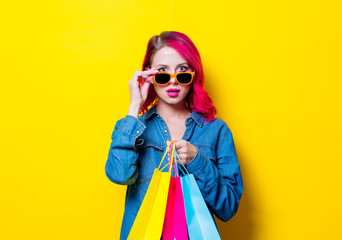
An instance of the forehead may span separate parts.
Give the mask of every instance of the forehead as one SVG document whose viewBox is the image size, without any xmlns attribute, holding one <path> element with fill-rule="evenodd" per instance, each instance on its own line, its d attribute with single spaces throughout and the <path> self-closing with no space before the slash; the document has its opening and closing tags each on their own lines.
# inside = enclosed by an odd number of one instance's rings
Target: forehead
<svg viewBox="0 0 342 240">
<path fill-rule="evenodd" d="M 161 64 L 171 66 L 175 66 L 181 63 L 187 63 L 187 62 L 181 55 L 180 56 L 176 50 L 170 47 L 163 47 L 156 52 L 152 60 L 152 66 L 155 66 Z"/>
</svg>

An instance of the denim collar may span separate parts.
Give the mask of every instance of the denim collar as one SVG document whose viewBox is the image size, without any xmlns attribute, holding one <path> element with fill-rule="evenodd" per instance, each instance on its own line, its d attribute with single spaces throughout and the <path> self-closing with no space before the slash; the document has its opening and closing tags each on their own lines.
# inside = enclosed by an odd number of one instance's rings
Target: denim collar
<svg viewBox="0 0 342 240">
<path fill-rule="evenodd" d="M 191 118 L 201 127 L 203 126 L 203 122 L 204 122 L 203 116 L 199 113 L 195 111 L 193 111 L 190 116 L 189 118 Z M 154 115 L 159 115 L 157 111 L 156 110 L 155 106 L 153 106 L 143 115 L 143 119 L 146 120 L 150 118 Z"/>
</svg>

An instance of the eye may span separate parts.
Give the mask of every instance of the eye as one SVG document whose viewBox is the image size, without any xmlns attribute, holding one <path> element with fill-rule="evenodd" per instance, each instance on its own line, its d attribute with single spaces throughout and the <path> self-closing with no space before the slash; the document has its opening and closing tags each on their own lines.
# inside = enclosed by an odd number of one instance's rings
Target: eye
<svg viewBox="0 0 342 240">
<path fill-rule="evenodd" d="M 160 72 L 165 72 L 166 70 L 166 68 L 164 67 L 160 68 L 157 70 Z"/>
<path fill-rule="evenodd" d="M 188 68 L 185 66 L 180 66 L 179 69 L 181 71 L 186 71 Z"/>
</svg>

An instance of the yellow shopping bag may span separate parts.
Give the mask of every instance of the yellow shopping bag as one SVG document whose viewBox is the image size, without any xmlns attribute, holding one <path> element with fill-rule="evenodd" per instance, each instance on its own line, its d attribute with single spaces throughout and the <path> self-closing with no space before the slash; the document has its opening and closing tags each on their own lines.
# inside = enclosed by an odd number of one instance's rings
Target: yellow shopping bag
<svg viewBox="0 0 342 240">
<path fill-rule="evenodd" d="M 154 172 L 148 189 L 139 210 L 131 229 L 127 240 L 139 240 L 143 239 L 154 240 L 160 240 L 162 232 L 167 200 L 170 181 L 171 175 L 172 164 L 172 160 L 161 169 L 160 168 L 163 161 L 167 153 L 172 142 L 171 141 L 168 145 L 158 168 L 156 168 Z M 161 172 L 165 167 L 169 165 L 170 164 L 168 172 Z M 174 156 L 175 144 L 173 144 L 172 155 L 171 160 Z"/>
</svg>

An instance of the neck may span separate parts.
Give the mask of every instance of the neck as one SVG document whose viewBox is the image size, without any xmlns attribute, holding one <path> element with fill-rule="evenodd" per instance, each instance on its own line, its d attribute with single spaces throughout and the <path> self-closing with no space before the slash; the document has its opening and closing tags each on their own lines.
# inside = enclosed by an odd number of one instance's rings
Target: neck
<svg viewBox="0 0 342 240">
<path fill-rule="evenodd" d="M 161 116 L 164 119 L 186 118 L 190 116 L 191 114 L 190 110 L 186 108 L 185 102 L 182 102 L 178 104 L 171 105 L 164 102 L 159 100 L 156 106 L 156 110 Z"/>
</svg>

